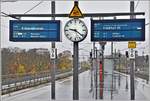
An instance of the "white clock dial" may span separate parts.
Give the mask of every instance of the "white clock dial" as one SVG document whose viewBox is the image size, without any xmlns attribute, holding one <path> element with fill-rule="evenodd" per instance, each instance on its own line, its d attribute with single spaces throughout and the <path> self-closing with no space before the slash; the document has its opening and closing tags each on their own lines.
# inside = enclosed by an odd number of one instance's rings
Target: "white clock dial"
<svg viewBox="0 0 150 101">
<path fill-rule="evenodd" d="M 70 20 L 66 23 L 66 24 L 64 28 L 65 36 L 70 40 L 74 42 L 79 42 L 83 40 L 83 38 L 84 40 L 87 35 L 87 31 L 88 32 L 87 28 L 85 24 L 82 20 L 76 19 L 72 19 Z"/>
</svg>

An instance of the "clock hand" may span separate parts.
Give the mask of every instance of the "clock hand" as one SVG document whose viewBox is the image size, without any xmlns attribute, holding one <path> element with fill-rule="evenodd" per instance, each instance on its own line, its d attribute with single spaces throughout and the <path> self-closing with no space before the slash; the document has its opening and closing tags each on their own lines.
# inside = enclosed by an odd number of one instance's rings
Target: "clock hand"
<svg viewBox="0 0 150 101">
<path fill-rule="evenodd" d="M 76 36 L 77 36 L 76 29 L 71 29 L 71 28 L 68 30 L 74 31 Z"/>
<path fill-rule="evenodd" d="M 74 31 L 76 32 L 76 29 L 68 29 Z"/>
<path fill-rule="evenodd" d="M 81 36 L 84 36 L 80 33 L 75 29 L 68 29 L 76 32 Z"/>
<path fill-rule="evenodd" d="M 83 35 L 76 30 L 74 31 L 77 32 L 79 35 L 83 37 L 85 35 Z"/>
</svg>

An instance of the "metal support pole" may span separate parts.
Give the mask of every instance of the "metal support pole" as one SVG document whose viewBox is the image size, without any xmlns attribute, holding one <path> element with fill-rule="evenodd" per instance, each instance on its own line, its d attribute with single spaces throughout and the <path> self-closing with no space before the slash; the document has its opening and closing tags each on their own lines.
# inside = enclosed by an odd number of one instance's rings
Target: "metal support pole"
<svg viewBox="0 0 150 101">
<path fill-rule="evenodd" d="M 150 84 L 150 30 L 149 32 L 149 49 L 148 54 L 149 52 L 148 57 L 148 58 L 149 64 L 148 62 L 149 68 L 149 86 Z M 148 3 L 150 7 L 150 0 Z M 149 26 L 149 31 L 150 29 L 150 24 Z M 149 15 L 150 17 L 150 12 Z"/>
<path fill-rule="evenodd" d="M 93 57 L 93 53 L 92 48 L 90 54 L 91 62 L 90 60 L 91 64 L 91 69 L 90 67 L 91 73 L 91 82 L 90 87 L 91 87 L 89 91 L 90 92 L 92 92 L 92 98 L 94 98 L 94 87 L 93 82 L 94 74 L 93 76 L 94 72 L 94 68 L 93 63 L 94 58 Z"/>
<path fill-rule="evenodd" d="M 113 42 L 111 42 L 111 55 L 113 59 Z"/>
<path fill-rule="evenodd" d="M 55 64 L 56 60 L 57 59 L 52 59 L 52 64 L 53 64 L 51 72 L 51 99 L 55 100 L 55 72 L 56 64 L 55 66 L 56 62 Z M 51 1 L 51 13 L 54 14 L 55 14 L 55 1 Z M 52 48 L 55 48 L 55 42 L 52 42 L 51 45 Z M 55 20 L 55 16 L 54 17 L 53 15 L 52 20 Z"/>
<path fill-rule="evenodd" d="M 78 80 L 78 42 L 74 42 L 74 48 L 73 53 L 74 53 L 73 57 L 74 55 L 73 60 L 73 100 L 78 100 L 79 98 L 79 93 Z"/>
<path fill-rule="evenodd" d="M 107 42 L 102 42 L 104 41 L 100 42 L 99 41 L 101 48 L 101 50 L 102 54 L 100 55 L 102 55 L 100 63 L 102 65 L 102 69 L 101 70 L 102 74 L 101 77 L 102 75 L 100 82 L 100 99 L 103 99 L 103 95 L 104 83 L 104 51 L 106 43 Z"/>
<path fill-rule="evenodd" d="M 130 59 L 131 63 L 130 74 L 130 87 L 131 91 L 130 89 L 131 95 L 131 100 L 135 100 L 135 93 L 134 80 L 134 59 Z M 131 54 L 135 54 L 133 52 L 133 49 L 131 49 Z"/>
<path fill-rule="evenodd" d="M 94 89 L 95 93 L 94 92 L 95 98 L 96 100 L 97 98 L 97 68 L 95 64 L 96 62 L 96 55 L 95 46 L 95 42 L 93 42 L 93 53 L 94 51 L 93 56 L 94 54 L 93 59 L 93 65 L 94 79 L 94 85 L 95 85 Z"/>
<path fill-rule="evenodd" d="M 111 99 L 113 99 L 113 88 L 114 84 L 113 86 L 114 79 L 113 81 L 114 77 L 114 70 L 113 72 L 114 68 L 114 59 L 113 46 L 113 40 L 111 43 L 111 54 L 113 63 L 112 74 L 112 80 L 111 89 L 112 87 L 111 92 Z M 116 20 L 116 17 L 114 17 L 114 20 Z"/>
<path fill-rule="evenodd" d="M 100 62 L 100 99 L 103 99 L 103 93 L 104 79 L 104 67 L 103 64 L 104 66 L 104 62 L 103 58 L 104 60 L 103 52 L 104 54 L 102 47 L 102 45 L 100 45 L 101 49 L 101 53 Z M 102 76 L 102 77 L 101 78 L 101 76 Z"/>
<path fill-rule="evenodd" d="M 150 32 L 149 33 L 149 52 L 148 57 L 149 65 L 148 63 L 149 67 L 149 86 L 150 84 Z M 149 30 L 150 30 L 150 26 L 149 25 Z M 150 5 L 150 0 L 149 3 Z M 149 15 L 150 17 L 150 12 Z"/>
<path fill-rule="evenodd" d="M 114 88 L 113 90 L 114 87 L 113 82 L 114 82 L 113 78 L 114 80 L 114 73 L 113 75 L 114 71 L 113 72 L 114 68 L 113 66 L 112 73 L 112 78 L 111 91 L 111 101 L 113 98 L 113 92 Z"/>
<path fill-rule="evenodd" d="M 93 59 L 93 66 L 94 74 L 94 78 L 95 90 L 94 88 L 95 94 L 95 99 L 97 99 L 97 72 L 96 59 L 97 55 L 96 57 L 96 51 L 95 42 L 93 42 L 93 49 L 94 53 L 93 56 L 94 54 Z"/>
<path fill-rule="evenodd" d="M 119 70 L 118 68 L 119 72 L 118 83 L 119 88 L 120 86 L 121 80 L 120 82 L 121 76 L 120 74 L 121 70 L 120 72 L 121 66 L 121 62 L 120 57 L 121 59 L 121 55 L 120 50 L 118 54 L 119 54 Z"/>
<path fill-rule="evenodd" d="M 128 58 L 126 56 L 126 75 L 128 74 Z M 126 76 L 126 87 L 126 91 L 128 88 L 128 76 Z"/>
<path fill-rule="evenodd" d="M 130 87 L 131 91 L 130 89 L 131 95 L 131 100 L 135 100 L 135 93 L 134 80 L 134 59 L 131 59 L 131 63 L 130 74 Z M 134 1 L 130 1 L 130 12 L 133 13 L 134 13 Z M 131 15 L 130 18 L 133 19 L 136 17 L 133 15 Z M 133 49 L 131 49 L 131 54 L 135 54 L 133 52 Z"/>
<path fill-rule="evenodd" d="M 95 66 L 96 72 L 95 70 L 96 75 L 95 73 L 96 77 L 95 79 L 96 83 L 95 82 L 96 89 L 96 96 L 95 97 L 97 100 L 98 96 L 97 98 L 98 94 L 98 71 L 97 58 L 97 50 L 98 49 L 94 48 L 96 58 L 95 56 Z"/>
<path fill-rule="evenodd" d="M 113 59 L 113 40 L 111 43 L 111 53 Z M 116 20 L 116 16 L 115 15 L 114 20 Z"/>
<path fill-rule="evenodd" d="M 92 55 L 92 51 L 91 49 L 90 56 L 90 63 L 91 69 L 90 67 L 91 76 L 90 74 L 91 78 L 90 77 L 91 80 L 90 87 L 91 87 L 89 91 L 90 92 L 94 91 L 93 90 L 93 60 Z"/>
<path fill-rule="evenodd" d="M 113 86 L 114 79 L 113 81 L 114 77 L 114 73 L 113 75 L 114 71 L 113 72 L 114 67 L 112 70 L 112 78 L 111 91 L 111 101 L 113 98 L 113 90 L 114 90 L 113 88 L 114 84 Z"/>
<path fill-rule="evenodd" d="M 104 52 L 105 44 L 102 48 L 102 75 L 103 73 L 102 77 L 103 75 L 102 80 L 103 78 L 102 83 L 102 95 L 101 99 L 103 99 L 103 95 L 104 83 Z"/>
<path fill-rule="evenodd" d="M 114 70 L 116 70 L 116 50 L 115 48 L 114 57 Z M 116 89 L 116 76 L 115 74 L 114 79 L 115 79 L 114 84 L 114 89 Z"/>
<path fill-rule="evenodd" d="M 101 97 L 103 92 L 102 91 L 102 82 L 103 84 L 102 78 L 102 74 L 103 76 L 102 71 L 103 73 L 102 68 L 102 48 L 100 44 L 99 45 L 100 49 L 99 47 L 100 52 L 99 61 L 99 87 L 100 91 L 99 94 L 99 98 L 102 99 L 102 97 Z"/>
<path fill-rule="evenodd" d="M 93 95 L 95 95 L 95 100 L 97 98 L 96 95 L 97 97 L 96 88 L 96 74 L 95 70 L 96 72 L 95 63 L 95 42 L 93 42 L 93 52 L 92 56 L 93 54 L 92 65 L 93 70 L 94 76 L 93 74 L 94 78 L 94 91 Z"/>
<path fill-rule="evenodd" d="M 116 70 L 116 50 L 115 48 L 114 59 L 114 70 Z"/>
<path fill-rule="evenodd" d="M 2 54 L 1 56 L 2 52 L 1 52 L 0 53 L 0 73 L 1 77 L 0 75 L 0 80 L 2 80 L 2 70 L 1 72 L 2 66 Z M 2 87 L 2 82 L 0 82 L 0 87 Z M 0 95 L 1 93 L 2 95 L 2 90 L 0 90 Z M 0 18 L 1 20 L 1 18 L 2 17 L 0 13 Z M 2 34 L 2 30 L 0 30 L 0 34 L 1 32 Z M 0 96 L 0 101 L 1 101 L 1 95 Z M 1 38 L 1 34 L 0 35 L 0 40 Z M 0 25 L 1 25 L 1 21 L 0 21 Z M 2 50 L 1 48 L 0 51 L 3 51 Z M 0 4 L 1 6 L 1 1 Z M 1 8 L 0 11 L 1 13 Z M 1 47 L 1 42 L 0 45 Z"/>
<path fill-rule="evenodd" d="M 79 47 L 78 46 L 78 42 L 74 42 L 73 53 L 74 53 L 73 64 L 73 100 L 79 100 L 79 91 L 78 78 L 78 70 L 79 66 L 78 68 L 79 64 L 79 61 L 78 56 L 79 58 L 78 53 L 79 48 L 78 50 Z M 74 5 L 78 5 L 78 1 L 74 1 Z"/>
<path fill-rule="evenodd" d="M 112 80 L 111 84 L 112 82 L 111 87 L 111 101 L 113 98 L 113 81 L 114 83 L 113 78 L 113 71 L 114 67 L 112 70 Z M 113 42 L 111 42 L 111 53 L 112 61 L 114 57 L 113 52 Z"/>
</svg>

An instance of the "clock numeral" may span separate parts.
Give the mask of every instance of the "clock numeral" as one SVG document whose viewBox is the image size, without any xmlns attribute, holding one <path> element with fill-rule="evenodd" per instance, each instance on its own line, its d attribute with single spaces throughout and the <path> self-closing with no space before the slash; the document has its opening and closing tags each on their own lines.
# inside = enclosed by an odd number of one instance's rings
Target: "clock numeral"
<svg viewBox="0 0 150 101">
<path fill-rule="evenodd" d="M 79 24 L 83 22 L 79 21 Z"/>
<path fill-rule="evenodd" d="M 79 34 L 83 37 L 85 36 L 83 34 Z"/>
<path fill-rule="evenodd" d="M 77 38 L 81 40 L 81 37 L 79 37 Z"/>
<path fill-rule="evenodd" d="M 69 34 L 66 34 L 66 36 L 69 36 Z"/>
<path fill-rule="evenodd" d="M 70 41 L 71 40 L 74 38 L 70 37 Z"/>
<path fill-rule="evenodd" d="M 78 41 L 79 39 L 79 37 L 77 37 L 76 36 L 75 41 Z"/>
<path fill-rule="evenodd" d="M 72 22 L 74 21 L 70 21 L 70 24 L 74 23 Z"/>
<path fill-rule="evenodd" d="M 67 31 L 69 30 L 65 30 L 65 32 Z"/>
<path fill-rule="evenodd" d="M 78 20 L 75 20 L 75 24 L 77 21 Z"/>
<path fill-rule="evenodd" d="M 77 37 L 76 36 L 75 41 L 77 41 Z"/>
</svg>

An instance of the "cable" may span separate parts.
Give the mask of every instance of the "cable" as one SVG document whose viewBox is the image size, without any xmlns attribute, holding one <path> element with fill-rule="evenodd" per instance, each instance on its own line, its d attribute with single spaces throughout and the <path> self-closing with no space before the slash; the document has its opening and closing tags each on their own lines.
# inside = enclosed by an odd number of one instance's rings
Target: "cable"
<svg viewBox="0 0 150 101">
<path fill-rule="evenodd" d="M 149 25 L 149 23 L 146 23 L 145 26 Z"/>
<path fill-rule="evenodd" d="M 38 6 L 45 1 L 41 1 L 34 6 L 25 12 L 24 14 L 26 14 Z"/>
<path fill-rule="evenodd" d="M 137 8 L 140 1 L 141 0 L 138 0 L 134 9 L 135 11 L 136 9 Z"/>
<path fill-rule="evenodd" d="M 15 19 L 20 20 L 20 18 L 16 17 L 10 15 L 5 13 L 6 12 L 0 12 L 5 16 L 7 16 Z"/>
<path fill-rule="evenodd" d="M 45 1 L 41 1 L 34 6 L 25 12 L 24 14 L 26 14 L 38 6 Z M 11 16 L 3 12 L 1 12 L 4 16 L 8 16 L 18 20 L 19 20 L 21 19 L 13 16 Z"/>
<path fill-rule="evenodd" d="M 2 3 L 9 2 L 17 2 L 19 0 L 1 0 Z"/>
</svg>

